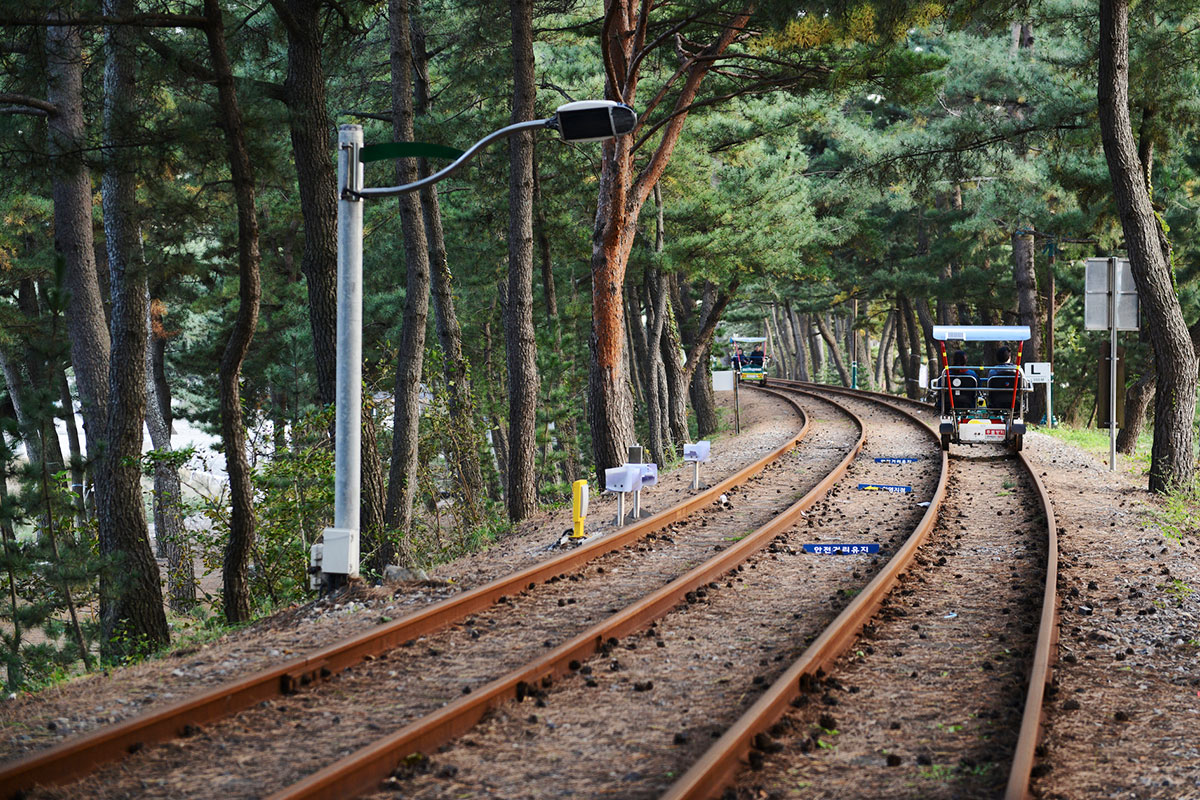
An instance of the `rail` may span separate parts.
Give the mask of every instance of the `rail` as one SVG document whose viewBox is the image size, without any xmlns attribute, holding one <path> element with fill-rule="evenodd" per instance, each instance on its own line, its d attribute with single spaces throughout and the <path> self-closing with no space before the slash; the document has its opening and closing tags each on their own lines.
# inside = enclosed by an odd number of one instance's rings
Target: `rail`
<svg viewBox="0 0 1200 800">
<path fill-rule="evenodd" d="M 781 446 L 708 489 L 650 517 L 556 557 L 426 607 L 380 627 L 180 701 L 0 765 L 0 797 L 15 798 L 34 785 L 57 786 L 83 776 L 102 764 L 116 761 L 145 746 L 186 735 L 188 731 L 280 695 L 293 693 L 418 637 L 426 635 L 492 606 L 503 596 L 515 594 L 572 571 L 586 563 L 666 527 L 708 505 L 725 492 L 747 481 L 791 450 L 810 433 L 810 422 L 798 404 L 783 394 L 769 392 L 786 400 L 803 420 L 800 430 Z"/>
</svg>

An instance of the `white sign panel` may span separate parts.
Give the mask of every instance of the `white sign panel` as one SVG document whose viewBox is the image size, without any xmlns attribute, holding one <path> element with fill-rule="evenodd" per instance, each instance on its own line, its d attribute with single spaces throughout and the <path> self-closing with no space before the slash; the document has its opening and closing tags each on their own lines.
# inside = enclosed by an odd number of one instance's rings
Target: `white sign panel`
<svg viewBox="0 0 1200 800">
<path fill-rule="evenodd" d="M 723 391 L 734 391 L 734 371 L 729 370 L 723 371 L 712 371 L 713 390 L 716 392 Z"/>
<path fill-rule="evenodd" d="M 1094 258 L 1087 260 L 1085 278 L 1085 329 L 1090 330 L 1110 330 L 1108 286 L 1109 270 L 1109 259 Z M 1139 312 L 1136 286 L 1128 259 L 1118 259 L 1116 267 L 1116 330 L 1135 331 L 1139 329 L 1138 320 Z"/>
<path fill-rule="evenodd" d="M 1051 382 L 1051 362 L 1027 362 L 1022 365 L 1025 379 L 1032 384 L 1047 384 Z"/>
</svg>

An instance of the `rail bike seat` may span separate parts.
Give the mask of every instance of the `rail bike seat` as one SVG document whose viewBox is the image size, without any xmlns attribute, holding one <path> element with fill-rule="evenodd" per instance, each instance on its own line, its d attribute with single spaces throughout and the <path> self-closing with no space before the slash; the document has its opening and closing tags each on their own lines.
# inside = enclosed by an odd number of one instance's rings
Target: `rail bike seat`
<svg viewBox="0 0 1200 800">
<path fill-rule="evenodd" d="M 943 394 L 949 394 L 950 400 L 943 399 L 943 411 L 948 414 L 951 409 L 957 411 L 963 411 L 975 408 L 978 394 L 978 378 L 973 374 L 955 374 L 953 367 L 947 377 L 947 388 Z"/>
<path fill-rule="evenodd" d="M 1014 370 L 991 376 L 987 380 L 986 403 L 986 407 L 990 409 L 997 409 L 1010 411 L 1014 410 L 1017 384 L 1019 377 L 1018 373 Z"/>
</svg>

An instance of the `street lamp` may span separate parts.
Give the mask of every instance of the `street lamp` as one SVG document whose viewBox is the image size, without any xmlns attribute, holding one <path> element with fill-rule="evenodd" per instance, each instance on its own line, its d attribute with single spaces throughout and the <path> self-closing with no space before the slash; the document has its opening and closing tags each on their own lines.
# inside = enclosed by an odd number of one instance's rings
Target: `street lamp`
<svg viewBox="0 0 1200 800">
<path fill-rule="evenodd" d="M 388 197 L 416 191 L 447 178 L 490 143 L 525 130 L 548 128 L 557 130 L 565 142 L 603 141 L 631 133 L 638 122 L 636 113 L 628 105 L 606 100 L 585 100 L 561 105 L 551 118 L 515 123 L 483 137 L 445 168 L 418 181 L 393 187 L 363 187 L 363 133 L 361 125 L 347 124 L 339 127 L 338 162 L 338 262 L 337 345 L 335 435 L 335 509 L 333 526 L 323 529 L 323 544 L 314 544 L 309 558 L 314 589 L 322 582 L 333 586 L 359 573 L 361 466 L 361 399 L 363 199 Z"/>
</svg>

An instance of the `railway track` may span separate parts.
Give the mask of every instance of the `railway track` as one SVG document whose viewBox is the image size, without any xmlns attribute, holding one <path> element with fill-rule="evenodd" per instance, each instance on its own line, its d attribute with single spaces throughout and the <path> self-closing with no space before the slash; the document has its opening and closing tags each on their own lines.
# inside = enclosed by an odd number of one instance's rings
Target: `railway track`
<svg viewBox="0 0 1200 800">
<path fill-rule="evenodd" d="M 644 593 L 625 577 L 637 575 L 660 584 L 685 571 L 685 566 L 722 540 L 716 526 L 709 530 L 709 518 L 722 512 L 713 501 L 724 494 L 744 512 L 769 516 L 787 505 L 784 491 L 793 489 L 792 480 L 779 474 L 778 463 L 806 437 L 811 427 L 806 418 L 798 434 L 773 452 L 711 488 L 660 514 L 542 563 L 490 583 L 274 669 L 262 671 L 231 684 L 5 765 L 0 776 L 5 797 L 37 784 L 63 783 L 134 751 L 147 751 L 137 759 L 146 760 L 149 744 L 182 735 L 188 737 L 167 750 L 187 749 L 195 740 L 194 733 L 238 710 L 281 705 L 288 695 L 299 692 L 299 701 L 307 701 L 310 688 L 360 669 L 400 646 L 407 662 L 429 665 L 411 657 L 416 648 L 403 646 L 443 630 L 459 637 L 469 646 L 480 640 L 505 642 L 519 624 L 510 622 L 506 631 L 503 619 L 517 619 L 514 606 L 524 603 L 528 614 L 555 620 L 560 630 L 551 633 L 560 641 L 564 619 L 578 631 L 610 605 L 629 598 L 632 583 L 634 596 Z M 594 568 L 589 582 L 601 586 L 604 602 L 563 589 L 581 579 L 583 566 L 607 558 L 610 566 Z M 671 536 L 680 521 L 701 512 L 689 537 Z M 752 479 L 760 499 L 743 505 L 738 490 Z M 458 625 L 495 607 L 502 609 L 480 625 Z M 437 648 L 425 646 L 426 662 L 444 656 Z M 557 612 L 537 608 L 539 603 L 563 607 Z M 558 642 L 549 638 L 535 642 L 537 647 Z M 438 696 L 430 702 L 435 706 L 446 700 Z M 253 783 L 254 794 L 260 793 L 261 784 Z M 96 785 L 85 792 L 92 797 Z"/>
<path fill-rule="evenodd" d="M 796 787 L 813 787 L 810 797 L 922 797 L 1003 796 L 1008 800 L 1031 797 L 1030 786 L 1058 635 L 1057 532 L 1052 505 L 1043 484 L 1023 454 L 953 459 L 950 470 L 957 487 L 944 520 L 930 539 L 935 554 L 920 560 L 906 584 L 879 601 L 862 593 L 821 638 L 828 642 L 843 637 L 840 645 L 823 648 L 819 639 L 693 767 L 661 797 L 665 800 L 715 797 L 779 796 Z M 865 626 L 872 606 L 881 608 L 878 619 Z M 1019 506 L 998 497 L 1023 498 Z M 836 388 L 832 393 L 845 397 L 854 393 Z"/>
<path fill-rule="evenodd" d="M 849 487 L 838 487 L 818 510 L 809 511 L 863 447 L 862 423 L 851 453 L 795 503 L 782 473 L 815 467 L 798 461 L 803 434 L 744 472 L 763 472 L 750 488 L 732 492 L 741 474 L 720 485 L 738 511 L 769 522 L 732 534 L 715 518 L 735 516 L 706 497 L 707 511 L 686 524 L 678 506 L 632 527 L 590 560 L 575 560 L 580 551 L 518 574 L 500 589 L 490 584 L 453 600 L 459 608 L 417 612 L 425 627 L 386 633 L 367 651 L 361 641 L 348 670 L 324 653 L 258 684 L 279 686 L 264 702 L 241 694 L 237 702 L 257 707 L 208 728 L 190 722 L 192 736 L 160 748 L 143 748 L 133 731 L 135 756 L 52 796 L 123 796 L 133 784 L 140 796 L 221 796 L 348 797 L 372 791 L 386 781 L 413 797 L 463 796 L 464 789 L 528 784 L 532 750 L 550 757 L 544 775 L 562 774 L 562 754 L 578 752 L 600 764 L 653 754 L 669 767 L 610 775 L 572 768 L 587 775 L 570 793 L 585 797 L 615 783 L 621 796 L 707 797 L 719 795 L 746 762 L 761 767 L 764 751 L 776 750 L 779 719 L 855 639 L 927 536 L 946 488 L 945 462 L 929 429 L 910 416 L 909 429 L 926 431 L 928 460 L 941 459 L 943 468 L 927 481 L 928 511 L 912 503 L 906 514 L 854 516 Z M 794 558 L 803 539 L 843 540 L 850 534 L 874 536 L 890 559 L 874 574 L 863 564 L 839 570 L 836 560 Z M 572 622 L 533 633 L 544 652 L 529 661 L 529 649 L 504 645 L 533 619 L 556 618 Z M 803 456 L 808 463 L 839 449 L 837 426 L 824 419 L 824 441 L 810 435 Z M 753 584 L 790 587 L 781 606 L 760 590 L 748 624 L 741 592 Z M 344 757 L 319 770 L 297 762 L 295 737 L 303 737 L 305 758 L 315 752 Z M 854 477 L 880 481 L 890 466 L 859 460 Z M 471 784 L 472 753 L 489 755 L 484 785 Z M 1033 744 L 1027 762 L 1014 758 L 1011 782 L 1027 787 Z M 687 709 L 683 719 L 655 725 L 653 711 L 662 707 Z M 578 744 L 604 739 L 625 743 L 606 757 Z M 1030 683 L 1027 705 L 1040 709 L 1046 671 Z M 819 418 L 836 416 L 837 404 L 807 396 Z M 230 762 L 259 764 L 229 780 Z M 872 425 L 871 443 L 898 452 Z M 599 719 L 626 721 L 605 736 Z M 470 647 L 481 640 L 500 644 L 505 652 Z M 1030 731 L 1022 730 L 1021 742 L 1036 741 L 1037 716 Z M 264 737 L 277 743 L 272 754 L 256 748 Z M 890 522 L 887 542 L 880 540 L 879 522 Z M 752 656 L 757 666 L 749 677 L 742 661 Z M 376 732 L 357 737 L 343 735 L 348 728 Z M 874 397 L 875 417 L 906 413 L 880 410 Z M 387 712 L 367 720 L 363 707 Z M 671 675 L 680 664 L 693 680 Z M 11 793 L 5 770 L 0 776 L 5 796 Z M 1053 582 L 1046 591 L 1053 619 Z M 780 500 L 789 500 L 788 511 L 777 515 Z"/>
</svg>

